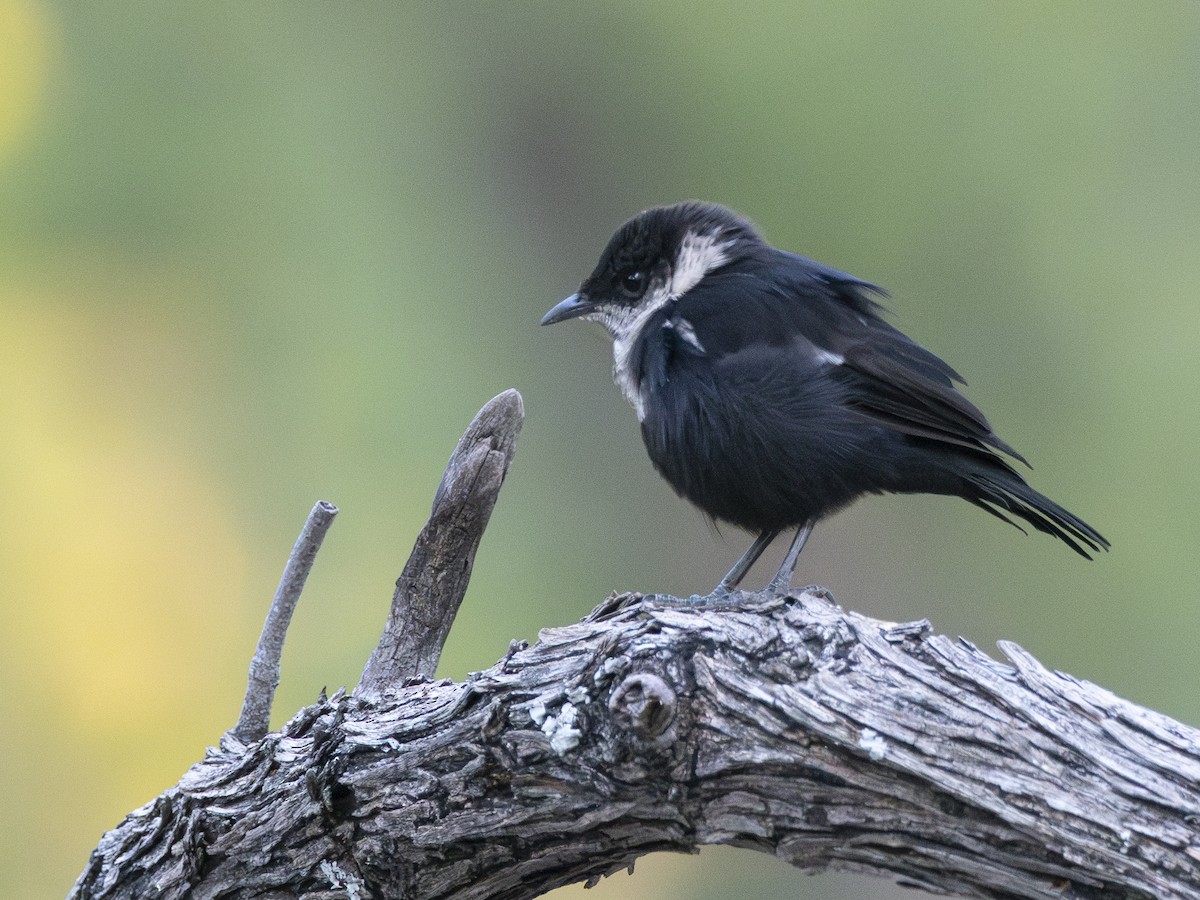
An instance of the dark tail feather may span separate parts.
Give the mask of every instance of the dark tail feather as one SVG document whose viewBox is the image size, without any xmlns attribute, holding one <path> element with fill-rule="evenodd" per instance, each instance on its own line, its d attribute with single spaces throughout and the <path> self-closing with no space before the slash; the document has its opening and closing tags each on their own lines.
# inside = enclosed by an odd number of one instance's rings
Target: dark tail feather
<svg viewBox="0 0 1200 900">
<path fill-rule="evenodd" d="M 996 472 L 973 473 L 964 477 L 975 488 L 976 494 L 965 496 L 969 501 L 1019 528 L 1004 512 L 1009 513 L 1023 520 L 1036 529 L 1060 539 L 1083 557 L 1091 559 L 1093 553 L 1109 549 L 1109 542 L 1091 526 L 1031 487 L 1014 471 L 1000 470 Z"/>
</svg>

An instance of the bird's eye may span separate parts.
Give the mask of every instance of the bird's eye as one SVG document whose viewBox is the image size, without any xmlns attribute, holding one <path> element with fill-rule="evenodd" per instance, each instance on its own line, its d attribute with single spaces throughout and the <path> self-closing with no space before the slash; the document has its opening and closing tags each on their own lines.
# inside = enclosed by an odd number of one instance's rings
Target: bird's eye
<svg viewBox="0 0 1200 900">
<path fill-rule="evenodd" d="M 626 295 L 632 298 L 639 298 L 644 292 L 646 288 L 646 280 L 645 273 L 640 270 L 627 270 L 618 275 L 618 284 L 622 292 Z"/>
</svg>

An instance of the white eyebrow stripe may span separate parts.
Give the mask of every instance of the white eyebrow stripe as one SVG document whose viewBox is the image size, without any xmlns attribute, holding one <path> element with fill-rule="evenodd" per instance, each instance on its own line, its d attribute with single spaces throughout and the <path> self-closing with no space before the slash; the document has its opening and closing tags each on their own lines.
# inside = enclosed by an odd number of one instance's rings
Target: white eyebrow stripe
<svg viewBox="0 0 1200 900">
<path fill-rule="evenodd" d="M 668 287 L 668 296 L 674 299 L 682 296 L 696 286 L 708 272 L 720 267 L 728 261 L 727 249 L 733 244 L 733 240 L 725 241 L 720 240 L 722 232 L 718 229 L 707 233 L 687 232 L 682 241 Z"/>
</svg>

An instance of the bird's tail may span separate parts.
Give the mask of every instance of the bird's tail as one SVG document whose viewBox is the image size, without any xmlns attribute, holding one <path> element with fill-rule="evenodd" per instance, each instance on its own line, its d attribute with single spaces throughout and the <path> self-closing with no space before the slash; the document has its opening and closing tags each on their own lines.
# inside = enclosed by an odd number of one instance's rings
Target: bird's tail
<svg viewBox="0 0 1200 900">
<path fill-rule="evenodd" d="M 1005 467 L 973 472 L 963 476 L 974 491 L 965 498 L 990 513 L 1024 531 L 1008 514 L 1020 518 L 1037 530 L 1057 537 L 1085 558 L 1091 559 L 1093 553 L 1109 549 L 1109 542 L 1091 526 L 1056 503 L 1029 486 L 1018 473 Z"/>
</svg>

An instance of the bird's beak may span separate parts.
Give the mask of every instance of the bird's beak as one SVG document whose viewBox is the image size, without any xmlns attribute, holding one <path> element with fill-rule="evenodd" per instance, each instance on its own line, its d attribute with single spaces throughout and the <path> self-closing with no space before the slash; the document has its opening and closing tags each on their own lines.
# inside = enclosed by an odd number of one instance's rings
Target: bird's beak
<svg viewBox="0 0 1200 900">
<path fill-rule="evenodd" d="M 568 297 L 549 310 L 539 323 L 544 326 L 584 315 L 594 308 L 594 304 L 578 292 Z"/>
</svg>

